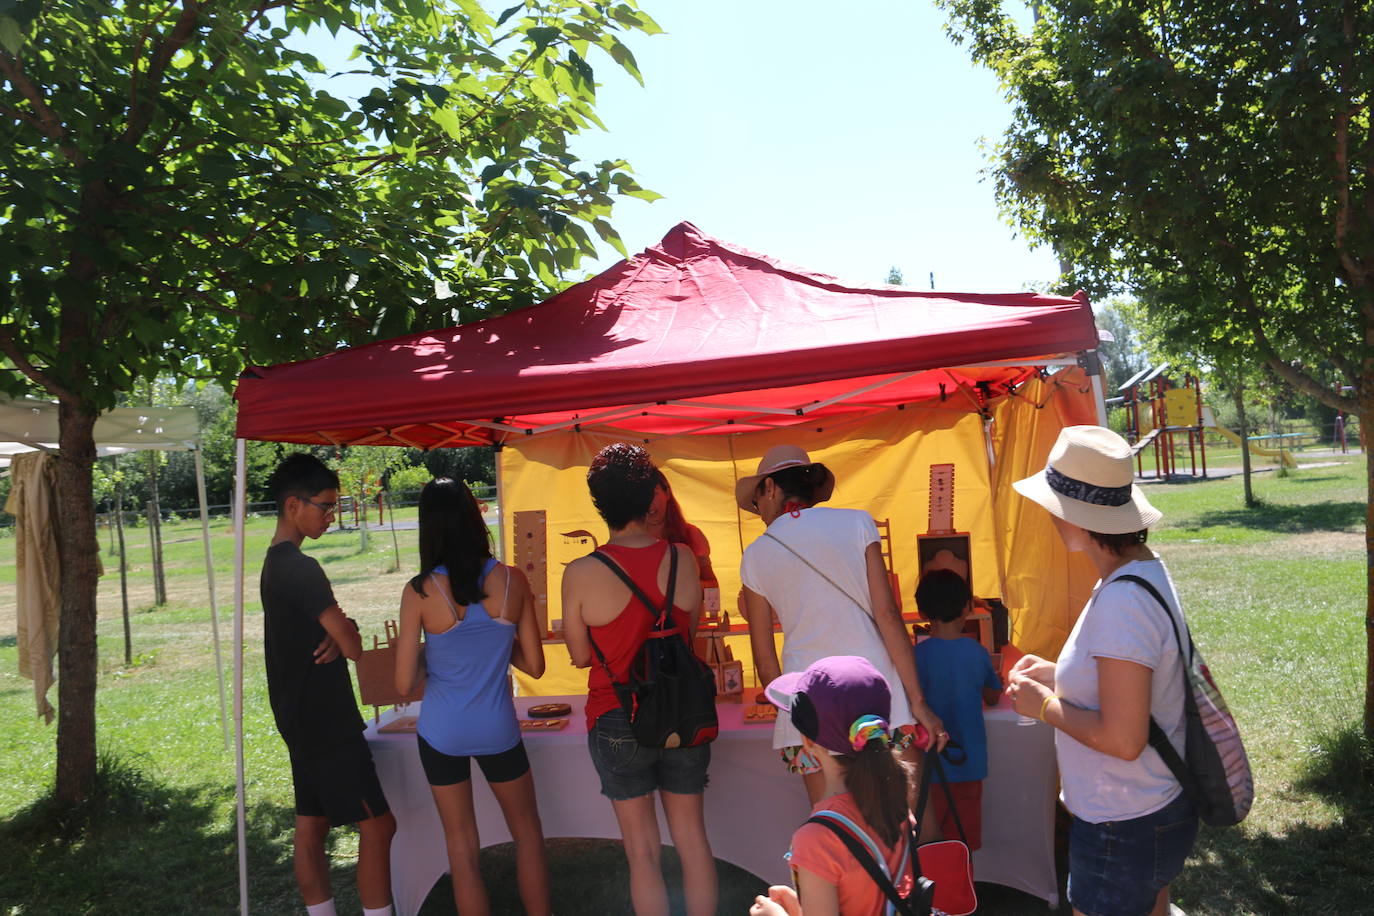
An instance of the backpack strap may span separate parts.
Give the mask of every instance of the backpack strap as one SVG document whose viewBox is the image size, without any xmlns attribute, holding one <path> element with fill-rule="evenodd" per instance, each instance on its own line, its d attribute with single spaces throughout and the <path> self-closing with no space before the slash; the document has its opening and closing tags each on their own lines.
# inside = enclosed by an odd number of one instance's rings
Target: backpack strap
<svg viewBox="0 0 1374 916">
<path fill-rule="evenodd" d="M 968 845 L 967 836 L 959 815 L 941 760 L 941 754 L 936 752 L 927 752 L 924 757 L 920 779 L 916 809 L 918 817 L 925 812 L 933 772 L 938 772 L 940 776 L 940 784 L 946 799 L 947 807 L 954 820 L 960 841 Z M 956 743 L 952 741 L 946 746 L 947 750 Z M 963 750 L 960 746 L 955 750 Z"/>
<path fill-rule="evenodd" d="M 889 902 L 886 912 L 907 916 L 926 916 L 930 911 L 927 906 L 918 912 L 909 899 L 902 898 L 877 854 L 878 848 L 871 838 L 848 818 L 836 812 L 825 810 L 815 813 L 807 822 L 821 825 L 836 835 L 887 898 Z M 909 869 L 915 867 L 915 836 L 907 825 L 908 860 L 905 867 Z M 925 889 L 919 880 L 914 880 L 912 897 Z"/>
<path fill-rule="evenodd" d="M 1155 718 L 1151 714 L 1149 724 L 1149 735 L 1148 742 L 1156 751 L 1171 772 L 1179 782 L 1191 801 L 1197 802 L 1199 791 L 1190 769 L 1169 740 Z M 1143 587 L 1163 608 L 1174 632 L 1183 668 L 1183 681 L 1185 705 L 1191 688 L 1188 677 L 1188 670 L 1191 665 L 1194 646 L 1189 632 L 1187 652 L 1185 656 L 1183 641 L 1173 613 L 1165 599 L 1151 583 L 1142 577 L 1133 575 L 1124 575 L 1110 581 L 1130 581 Z"/>
<path fill-rule="evenodd" d="M 654 617 L 659 621 L 670 614 L 674 595 L 678 560 L 676 546 L 669 543 L 670 564 L 668 581 L 663 610 L 659 610 L 640 587 L 619 564 L 602 552 L 594 550 L 590 555 L 606 565 L 631 591 Z"/>
<path fill-rule="evenodd" d="M 655 618 L 654 629 L 662 629 L 670 616 L 675 588 L 678 559 L 676 547 L 670 543 L 668 552 L 670 557 L 669 575 L 664 607 L 661 613 L 640 587 L 614 560 L 599 551 L 594 551 L 588 555 L 597 558 L 615 573 Z M 629 720 L 633 722 L 634 710 L 634 697 L 629 685 L 616 680 L 603 653 L 597 645 L 588 626 L 588 640 L 616 695 Z"/>
</svg>

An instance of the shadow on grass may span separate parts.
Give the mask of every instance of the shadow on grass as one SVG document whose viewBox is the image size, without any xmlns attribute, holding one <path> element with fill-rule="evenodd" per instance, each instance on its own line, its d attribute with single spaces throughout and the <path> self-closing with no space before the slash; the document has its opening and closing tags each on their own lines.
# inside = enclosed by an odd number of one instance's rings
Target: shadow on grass
<svg viewBox="0 0 1374 916">
<path fill-rule="evenodd" d="M 1203 513 L 1188 521 L 1187 527 L 1234 527 L 1288 534 L 1321 531 L 1349 531 L 1361 528 L 1365 522 L 1366 504 L 1360 501 L 1338 502 L 1327 501 L 1302 505 L 1286 505 L 1263 502 L 1251 509 L 1237 508 Z"/>
<path fill-rule="evenodd" d="M 102 754 L 91 799 L 79 806 L 67 806 L 48 793 L 0 823 L 0 857 L 6 876 L 0 890 L 6 913 L 12 905 L 25 913 L 235 913 L 239 907 L 236 832 L 223 787 L 170 787 L 127 760 Z M 261 804 L 249 811 L 247 838 L 253 913 L 289 913 L 300 909 L 291 864 L 290 838 L 295 816 L 289 808 Z"/>
<path fill-rule="evenodd" d="M 1187 868 L 1177 883 L 1176 897 L 1188 914 L 1224 914 L 1345 913 L 1368 912 L 1368 888 L 1374 880 L 1374 862 L 1368 852 L 1374 848 L 1374 756 L 1358 725 L 1317 736 L 1314 749 L 1293 789 L 1321 797 L 1339 809 L 1339 818 L 1327 825 L 1295 824 L 1282 834 L 1252 833 L 1236 829 L 1203 829 Z"/>
<path fill-rule="evenodd" d="M 547 839 L 552 896 L 559 916 L 600 916 L 632 912 L 629 876 L 622 842 L 615 840 L 576 838 L 551 838 Z M 492 913 L 522 913 L 516 882 L 514 848 L 510 843 L 489 847 L 481 851 L 481 867 L 490 899 Z M 746 914 L 756 895 L 766 891 L 767 884 L 752 874 L 729 863 L 716 860 L 719 883 L 718 914 Z M 673 847 L 665 846 L 662 851 L 662 863 L 673 915 L 685 913 L 680 862 Z M 446 874 L 434 887 L 420 910 L 421 916 L 444 916 L 455 913 L 450 879 Z"/>
<path fill-rule="evenodd" d="M 0 648 L 14 648 L 17 644 L 17 635 L 0 636 Z"/>
</svg>

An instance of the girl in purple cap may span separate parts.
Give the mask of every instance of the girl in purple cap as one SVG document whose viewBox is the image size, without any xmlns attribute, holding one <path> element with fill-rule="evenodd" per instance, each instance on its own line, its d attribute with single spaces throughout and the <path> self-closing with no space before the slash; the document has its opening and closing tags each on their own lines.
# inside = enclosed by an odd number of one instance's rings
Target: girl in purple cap
<svg viewBox="0 0 1374 916">
<path fill-rule="evenodd" d="M 901 898 L 910 898 L 916 883 L 912 865 L 913 819 L 907 805 L 908 768 L 896 748 L 890 722 L 891 692 L 885 677 L 867 660 L 857 656 L 830 656 L 813 663 L 805 671 L 781 674 L 765 688 L 769 700 L 786 712 L 801 736 L 801 751 L 823 776 L 823 789 L 809 820 L 794 833 L 790 855 L 797 890 L 780 885 L 770 888 L 768 897 L 757 897 L 750 916 L 801 916 L 798 894 L 805 903 L 805 916 L 877 916 L 890 912 L 888 895 L 868 872 L 856 864 L 855 856 L 835 832 L 818 818 L 832 821 L 879 855 L 872 857 Z"/>
</svg>

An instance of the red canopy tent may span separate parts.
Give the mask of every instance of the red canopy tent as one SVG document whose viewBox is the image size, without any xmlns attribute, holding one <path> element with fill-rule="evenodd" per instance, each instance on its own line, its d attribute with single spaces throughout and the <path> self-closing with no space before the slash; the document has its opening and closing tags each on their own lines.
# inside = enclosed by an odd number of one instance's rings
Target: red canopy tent
<svg viewBox="0 0 1374 916">
<path fill-rule="evenodd" d="M 245 490 L 243 442 L 252 439 L 310 444 L 399 445 L 426 448 L 492 444 L 574 429 L 644 439 L 746 432 L 857 417 L 913 403 L 956 399 L 963 412 L 984 413 L 989 404 L 1017 390 L 1040 367 L 1073 365 L 1099 341 L 1086 296 L 928 292 L 893 286 L 854 287 L 706 236 L 690 223 L 681 223 L 657 245 L 536 306 L 463 326 L 413 334 L 294 363 L 248 369 L 238 384 L 236 518 L 241 518 Z M 242 693 L 243 526 L 237 525 L 235 558 L 235 719 L 238 732 L 240 891 L 245 910 Z M 1102 423 L 1100 375 L 1091 375 Z"/>
<path fill-rule="evenodd" d="M 482 444 L 584 423 L 647 437 L 746 430 L 921 400 L 963 387 L 976 397 L 1025 378 L 1026 365 L 1096 347 L 1097 335 L 1087 299 L 1024 293 L 997 295 L 919 291 L 895 286 L 855 288 L 706 236 L 689 223 L 681 223 L 657 245 L 536 306 L 479 322 L 365 345 L 308 361 L 246 370 L 237 389 L 239 437 L 313 444 L 406 445 L 425 448 Z"/>
</svg>

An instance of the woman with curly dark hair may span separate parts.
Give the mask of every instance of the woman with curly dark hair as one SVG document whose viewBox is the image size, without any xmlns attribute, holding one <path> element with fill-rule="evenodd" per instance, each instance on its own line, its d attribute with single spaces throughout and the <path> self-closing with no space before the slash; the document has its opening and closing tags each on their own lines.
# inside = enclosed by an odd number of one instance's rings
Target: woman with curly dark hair
<svg viewBox="0 0 1374 916">
<path fill-rule="evenodd" d="M 654 799 L 657 791 L 681 865 L 688 916 L 708 916 L 716 911 L 717 876 L 704 822 L 703 800 L 711 745 L 657 749 L 638 745 L 627 716 L 616 695 L 612 680 L 623 684 L 655 618 L 612 570 L 591 555 L 569 563 L 562 581 L 563 632 L 573 664 L 590 668 L 586 709 L 589 750 L 601 782 L 601 793 L 610 799 L 621 830 L 630 871 L 632 903 L 637 916 L 668 913 L 668 898 L 660 864 L 661 843 Z M 610 530 L 610 539 L 597 550 L 624 571 L 650 599 L 661 607 L 668 591 L 670 551 L 676 551 L 678 568 L 672 596 L 672 617 L 690 645 L 700 611 L 702 594 L 697 564 L 688 546 L 669 543 L 649 533 L 647 518 L 653 510 L 662 515 L 665 496 L 648 453 L 641 447 L 620 443 L 601 449 L 586 475 L 593 502 Z M 593 640 L 603 660 L 594 657 Z"/>
</svg>

